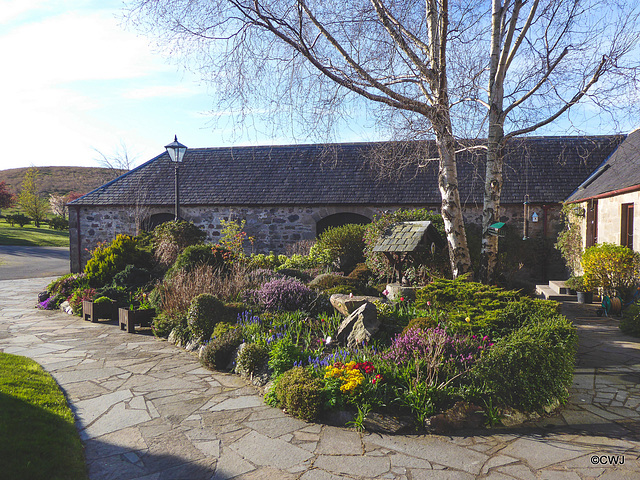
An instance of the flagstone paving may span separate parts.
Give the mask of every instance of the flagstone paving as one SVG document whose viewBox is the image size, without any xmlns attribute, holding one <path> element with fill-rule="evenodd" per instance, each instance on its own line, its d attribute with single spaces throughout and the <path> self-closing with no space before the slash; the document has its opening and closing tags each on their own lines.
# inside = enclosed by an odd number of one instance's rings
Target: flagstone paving
<svg viewBox="0 0 640 480">
<path fill-rule="evenodd" d="M 90 323 L 65 314 L 34 309 L 36 295 L 52 278 L 33 279 L 0 281 L 0 351 L 33 358 L 49 371 L 64 390 L 75 413 L 91 480 L 264 479 L 336 480 L 341 479 L 475 479 L 640 479 L 640 342 L 619 332 L 616 319 L 595 317 L 595 306 L 564 304 L 565 312 L 579 326 L 580 350 L 570 402 L 560 413 L 533 426 L 461 433 L 449 436 L 425 435 L 383 435 L 303 422 L 265 405 L 255 390 L 239 377 L 203 369 L 195 356 L 150 335 L 127 334 L 112 323 Z"/>
</svg>

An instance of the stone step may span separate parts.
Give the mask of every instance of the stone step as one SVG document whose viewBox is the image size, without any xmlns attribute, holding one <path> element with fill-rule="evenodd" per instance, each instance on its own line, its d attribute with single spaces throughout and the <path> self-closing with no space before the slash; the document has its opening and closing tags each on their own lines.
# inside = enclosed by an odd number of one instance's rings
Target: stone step
<svg viewBox="0 0 640 480">
<path fill-rule="evenodd" d="M 570 290 L 566 285 L 565 281 L 561 280 L 552 280 L 554 281 L 549 281 L 549 288 L 550 288 L 557 294 L 570 294 Z"/>
<path fill-rule="evenodd" d="M 536 285 L 536 293 L 538 296 L 547 300 L 577 302 L 577 296 L 568 294 L 561 294 L 557 292 L 552 288 L 548 285 Z"/>
</svg>

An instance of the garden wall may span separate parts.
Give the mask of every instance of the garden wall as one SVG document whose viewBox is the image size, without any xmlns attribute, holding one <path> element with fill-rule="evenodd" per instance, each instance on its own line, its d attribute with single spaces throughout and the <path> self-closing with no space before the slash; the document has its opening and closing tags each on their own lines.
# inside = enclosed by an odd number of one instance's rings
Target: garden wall
<svg viewBox="0 0 640 480">
<path fill-rule="evenodd" d="M 377 214 L 402 208 L 431 208 L 436 212 L 439 206 L 431 205 L 422 206 L 401 205 L 368 206 L 356 205 L 335 205 L 331 206 L 243 206 L 239 207 L 217 206 L 194 206 L 182 207 L 180 212 L 183 219 L 192 221 L 207 233 L 209 242 L 215 243 L 220 239 L 222 226 L 220 219 L 246 220 L 245 232 L 255 240 L 251 248 L 252 253 L 284 253 L 287 245 L 303 240 L 316 238 L 316 225 L 320 220 L 346 213 L 359 215 L 371 219 Z M 138 235 L 142 229 L 141 225 L 154 214 L 173 214 L 173 206 L 76 206 L 70 205 L 69 221 L 71 272 L 81 271 L 98 243 L 111 241 L 119 234 Z M 559 205 L 547 208 L 540 205 L 531 205 L 530 214 L 536 211 L 540 217 L 538 223 L 530 223 L 529 236 L 541 236 L 545 230 L 545 210 L 546 214 L 547 236 L 556 236 L 559 226 Z M 523 218 L 523 205 L 503 205 L 500 220 L 521 230 Z M 480 225 L 482 220 L 481 206 L 468 206 L 463 209 L 466 222 Z"/>
</svg>

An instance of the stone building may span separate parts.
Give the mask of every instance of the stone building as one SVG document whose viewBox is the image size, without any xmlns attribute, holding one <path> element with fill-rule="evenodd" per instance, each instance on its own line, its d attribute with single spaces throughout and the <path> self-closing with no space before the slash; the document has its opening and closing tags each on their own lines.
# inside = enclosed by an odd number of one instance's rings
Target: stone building
<svg viewBox="0 0 640 480">
<path fill-rule="evenodd" d="M 208 233 L 208 241 L 215 242 L 220 238 L 221 219 L 246 220 L 246 232 L 255 239 L 254 252 L 283 252 L 288 244 L 315 237 L 328 227 L 348 223 L 368 223 L 378 213 L 403 208 L 427 208 L 438 212 L 441 201 L 438 186 L 438 163 L 435 142 L 401 142 L 211 148 L 189 148 L 180 167 L 179 190 L 181 218 L 192 221 Z M 624 140 L 625 136 L 593 136 L 589 137 L 531 137 L 512 140 L 506 148 L 502 197 L 501 221 L 521 230 L 525 224 L 523 202 L 528 199 L 527 227 L 529 236 L 555 236 L 559 227 L 559 211 L 562 203 Z M 71 259 L 71 271 L 81 270 L 97 244 L 111 240 L 119 233 L 134 235 L 174 217 L 174 166 L 165 152 L 69 204 Z M 481 224 L 484 168 L 482 152 L 472 149 L 457 154 L 459 188 L 466 222 Z M 405 164 L 406 168 L 390 166 Z"/>
<path fill-rule="evenodd" d="M 606 161 L 590 175 L 568 199 L 569 203 L 575 204 L 576 210 L 579 214 L 583 248 L 589 247 L 599 243 L 611 243 L 626 246 L 640 252 L 640 213 L 635 205 L 640 203 L 640 128 L 628 135 L 625 140 Z"/>
</svg>

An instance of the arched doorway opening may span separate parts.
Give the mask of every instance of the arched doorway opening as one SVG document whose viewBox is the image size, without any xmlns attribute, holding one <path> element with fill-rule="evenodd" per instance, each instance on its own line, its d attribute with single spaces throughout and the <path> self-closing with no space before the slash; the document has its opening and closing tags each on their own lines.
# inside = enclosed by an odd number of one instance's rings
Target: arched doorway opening
<svg viewBox="0 0 640 480">
<path fill-rule="evenodd" d="M 156 227 L 161 224 L 170 221 L 174 221 L 175 215 L 171 213 L 158 213 L 152 215 L 143 221 L 141 225 L 143 231 L 151 231 Z"/>
<path fill-rule="evenodd" d="M 316 224 L 316 235 L 319 236 L 326 230 L 331 227 L 336 227 L 348 224 L 357 224 L 364 225 L 371 223 L 371 219 L 363 215 L 349 212 L 343 212 L 330 215 L 320 220 Z"/>
</svg>

